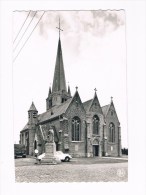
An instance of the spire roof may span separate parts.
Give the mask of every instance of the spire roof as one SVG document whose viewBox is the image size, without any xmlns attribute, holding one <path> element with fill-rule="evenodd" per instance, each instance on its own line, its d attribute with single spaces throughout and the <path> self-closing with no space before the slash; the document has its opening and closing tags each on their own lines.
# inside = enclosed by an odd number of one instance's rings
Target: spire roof
<svg viewBox="0 0 146 195">
<path fill-rule="evenodd" d="M 66 92 L 66 84 L 65 75 L 63 61 L 62 53 L 61 44 L 60 38 L 59 37 L 58 46 L 56 60 L 56 62 L 54 74 L 53 84 L 52 88 L 52 92 L 56 92 L 61 90 L 65 90 Z"/>
<path fill-rule="evenodd" d="M 29 109 L 29 111 L 37 111 L 36 107 L 35 106 L 33 101 Z"/>
</svg>

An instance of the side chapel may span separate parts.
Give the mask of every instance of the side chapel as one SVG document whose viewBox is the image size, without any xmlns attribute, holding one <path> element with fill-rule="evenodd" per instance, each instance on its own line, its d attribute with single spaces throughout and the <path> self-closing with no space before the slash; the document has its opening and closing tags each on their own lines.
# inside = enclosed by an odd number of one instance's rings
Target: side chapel
<svg viewBox="0 0 146 195">
<path fill-rule="evenodd" d="M 54 140 L 56 144 L 56 149 L 70 154 L 74 157 L 115 156 L 121 156 L 121 129 L 120 124 L 115 108 L 112 97 L 109 104 L 101 107 L 100 103 L 98 99 L 96 89 L 93 98 L 85 102 L 82 102 L 77 87 L 75 92 L 72 97 L 71 92 L 69 85 L 67 90 L 66 83 L 61 44 L 60 33 L 60 22 L 59 25 L 59 37 L 55 69 L 54 74 L 53 85 L 49 89 L 48 97 L 46 99 L 46 110 L 43 114 L 38 114 L 38 111 L 35 106 L 33 101 L 28 111 L 28 121 L 24 128 L 20 132 L 20 144 L 24 144 L 26 147 L 27 155 L 34 155 L 34 150 L 38 148 L 39 154 L 45 153 L 45 145 L 49 129 L 54 129 Z"/>
</svg>

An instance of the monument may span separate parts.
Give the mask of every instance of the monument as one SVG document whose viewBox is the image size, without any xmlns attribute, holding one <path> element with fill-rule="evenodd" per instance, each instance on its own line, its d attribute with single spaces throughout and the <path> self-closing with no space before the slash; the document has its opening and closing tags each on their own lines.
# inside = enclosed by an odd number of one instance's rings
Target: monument
<svg viewBox="0 0 146 195">
<path fill-rule="evenodd" d="M 55 158 L 56 149 L 56 145 L 54 141 L 54 131 L 53 129 L 49 129 L 46 141 L 45 148 L 45 156 L 46 157 L 42 158 L 41 163 L 43 163 L 56 164 L 61 162 L 61 160 L 56 157 Z"/>
</svg>

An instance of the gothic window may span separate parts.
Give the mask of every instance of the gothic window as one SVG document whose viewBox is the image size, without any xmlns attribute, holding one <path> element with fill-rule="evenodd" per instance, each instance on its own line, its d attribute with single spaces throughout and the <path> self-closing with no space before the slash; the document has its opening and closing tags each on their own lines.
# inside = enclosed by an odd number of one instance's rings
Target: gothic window
<svg viewBox="0 0 146 195">
<path fill-rule="evenodd" d="M 99 134 L 99 118 L 96 114 L 93 118 L 93 134 Z"/>
<path fill-rule="evenodd" d="M 113 111 L 111 111 L 111 116 L 113 116 Z"/>
<path fill-rule="evenodd" d="M 110 123 L 109 128 L 109 141 L 111 142 L 115 142 L 115 125 L 112 123 Z"/>
<path fill-rule="evenodd" d="M 72 141 L 81 141 L 81 122 L 79 118 L 80 117 L 74 117 L 72 120 Z"/>
<path fill-rule="evenodd" d="M 29 119 L 30 117 L 30 113 L 28 113 Z"/>
</svg>

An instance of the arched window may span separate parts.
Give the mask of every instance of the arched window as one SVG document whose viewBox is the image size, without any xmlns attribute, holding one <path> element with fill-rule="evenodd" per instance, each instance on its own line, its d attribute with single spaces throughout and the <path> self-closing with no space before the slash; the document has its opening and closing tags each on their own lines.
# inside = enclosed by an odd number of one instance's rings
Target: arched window
<svg viewBox="0 0 146 195">
<path fill-rule="evenodd" d="M 79 118 L 80 117 L 74 117 L 72 120 L 72 141 L 81 141 L 81 122 Z"/>
<path fill-rule="evenodd" d="M 99 134 L 99 118 L 96 114 L 93 118 L 93 134 Z"/>
<path fill-rule="evenodd" d="M 109 141 L 111 142 L 115 142 L 115 125 L 112 123 L 110 123 L 109 126 Z"/>
</svg>

